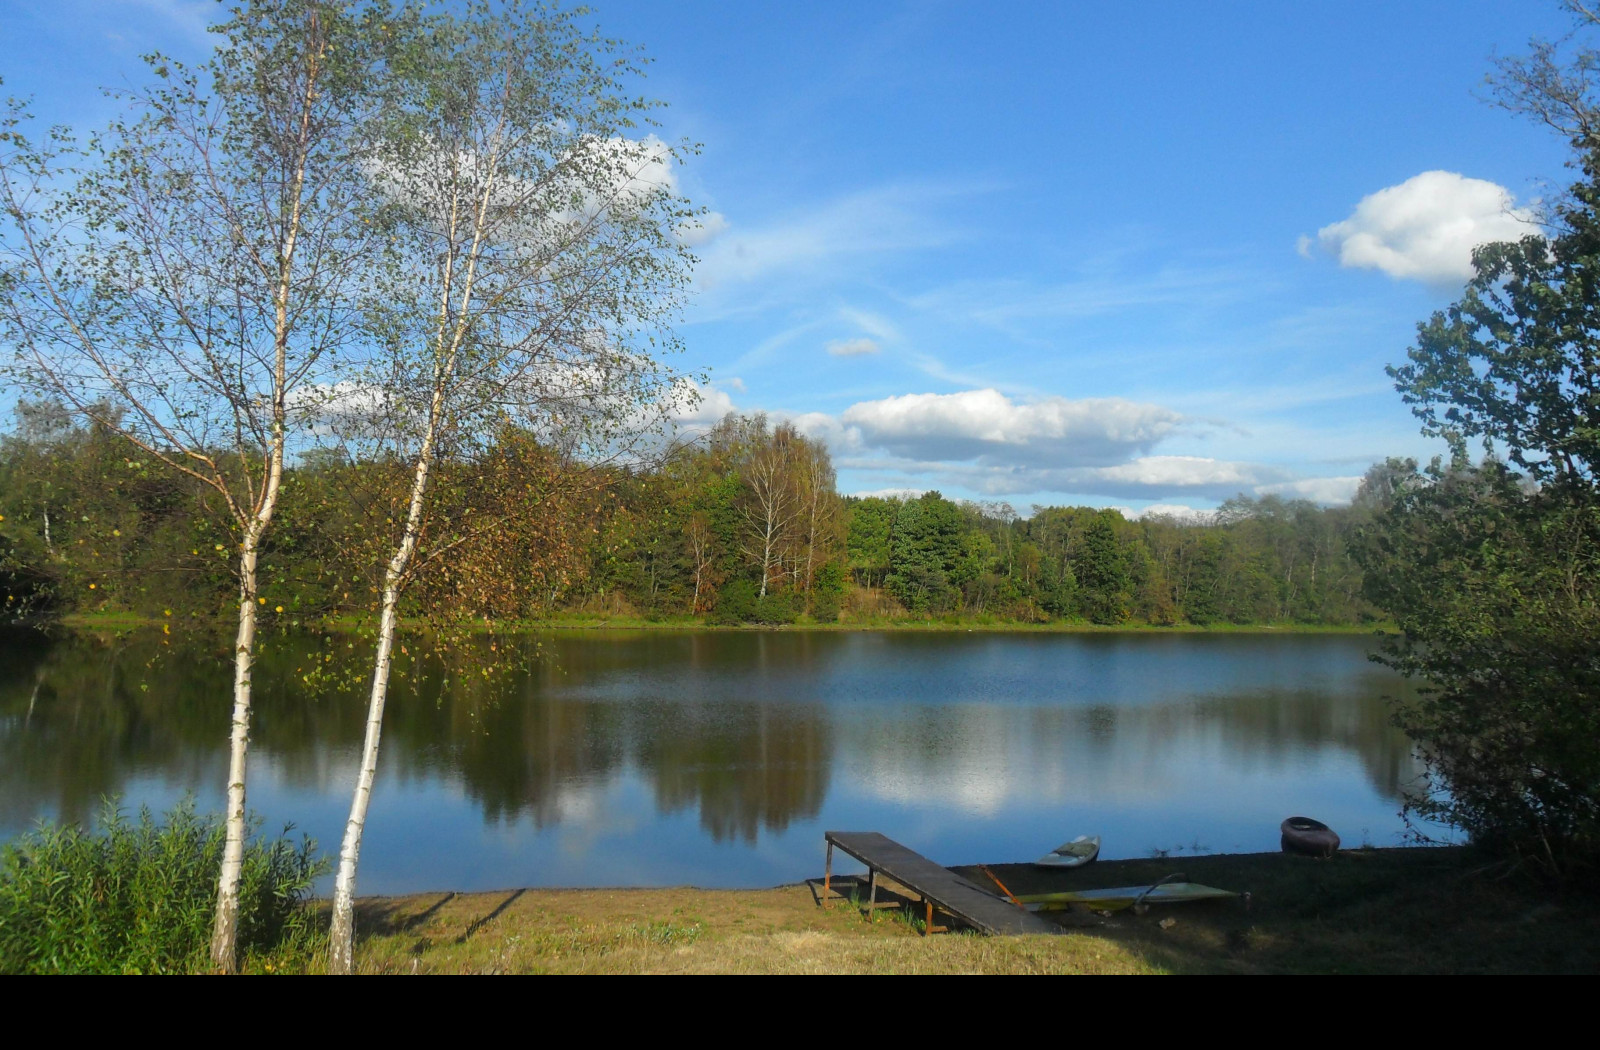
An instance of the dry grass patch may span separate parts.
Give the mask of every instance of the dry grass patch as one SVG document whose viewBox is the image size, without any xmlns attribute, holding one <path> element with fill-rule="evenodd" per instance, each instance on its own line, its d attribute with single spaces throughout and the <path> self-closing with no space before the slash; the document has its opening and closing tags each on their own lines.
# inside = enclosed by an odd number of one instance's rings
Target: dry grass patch
<svg viewBox="0 0 1600 1050">
<path fill-rule="evenodd" d="M 870 924 L 843 902 L 819 909 L 804 886 L 755 891 L 676 889 L 600 890 L 530 890 L 468 895 L 439 894 L 363 901 L 357 924 L 363 936 L 357 955 L 362 970 L 380 973 L 1138 973 L 1160 972 L 1138 953 L 1092 935 L 1074 933 L 1058 937 L 990 938 L 964 934 L 922 937 L 905 919 L 883 912 Z"/>
</svg>

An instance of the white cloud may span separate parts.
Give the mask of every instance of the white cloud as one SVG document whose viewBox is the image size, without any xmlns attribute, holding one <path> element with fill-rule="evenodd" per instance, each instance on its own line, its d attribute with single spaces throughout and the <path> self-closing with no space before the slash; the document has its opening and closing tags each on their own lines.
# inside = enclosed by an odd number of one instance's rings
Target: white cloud
<svg viewBox="0 0 1600 1050">
<path fill-rule="evenodd" d="M 909 500 L 918 498 L 927 490 L 915 488 L 907 488 L 889 487 L 879 489 L 858 491 L 846 494 L 856 498 L 863 498 L 904 499 Z"/>
<path fill-rule="evenodd" d="M 378 384 L 354 380 L 304 384 L 289 390 L 286 406 L 290 419 L 317 438 L 340 436 L 356 440 L 388 432 L 392 426 L 394 416 L 404 410 L 404 403 Z"/>
<path fill-rule="evenodd" d="M 825 347 L 830 355 L 840 357 L 851 357 L 875 354 L 881 350 L 879 344 L 870 338 L 860 337 L 852 339 L 836 339 L 828 341 Z"/>
<path fill-rule="evenodd" d="M 852 404 L 839 419 L 859 431 L 864 442 L 915 460 L 973 460 L 1002 463 L 1033 462 L 1061 466 L 1114 465 L 1142 452 L 1175 429 L 1183 419 L 1178 413 L 1160 406 L 1112 398 L 1072 400 L 1056 397 L 1030 402 L 1014 401 L 993 388 L 946 394 L 912 394 Z"/>
<path fill-rule="evenodd" d="M 840 413 L 773 413 L 832 450 L 836 467 L 858 478 L 856 496 L 914 497 L 932 488 L 990 498 L 1059 494 L 1060 500 L 1154 500 L 1142 509 L 1119 508 L 1129 517 L 1165 516 L 1186 522 L 1208 522 L 1213 513 L 1178 501 L 1225 499 L 1240 494 L 1277 494 L 1329 504 L 1348 503 L 1361 477 L 1298 478 L 1283 466 L 1205 456 L 1150 454 L 1150 447 L 1193 423 L 1168 407 L 1110 398 L 1014 400 L 990 388 L 947 394 L 913 394 L 855 403 Z M 690 413 L 679 413 L 680 425 L 705 427 L 737 408 L 725 390 L 695 386 L 703 401 Z"/>
<path fill-rule="evenodd" d="M 1169 518 L 1184 524 L 1210 524 L 1215 518 L 1216 514 L 1215 510 L 1194 508 L 1185 505 L 1158 503 L 1135 510 L 1120 508 L 1125 517 L 1132 519 L 1157 518 Z"/>
<path fill-rule="evenodd" d="M 792 424 L 806 437 L 822 441 L 834 454 L 847 453 L 859 450 L 862 444 L 860 429 L 843 424 L 837 417 L 822 412 L 812 412 L 795 415 L 781 415 L 784 419 Z"/>
<path fill-rule="evenodd" d="M 1167 489 L 1202 487 L 1241 487 L 1255 485 L 1260 481 L 1260 468 L 1249 464 L 1192 456 L 1148 456 L 1123 464 L 1095 469 L 1094 477 L 1111 483 Z"/>
<path fill-rule="evenodd" d="M 730 224 L 721 212 L 711 211 L 690 222 L 683 224 L 678 231 L 678 238 L 686 245 L 693 247 L 705 245 L 727 230 Z"/>
<path fill-rule="evenodd" d="M 1415 279 L 1437 284 L 1464 281 L 1472 276 L 1471 253 L 1480 244 L 1517 239 L 1538 231 L 1532 209 L 1514 207 L 1511 191 L 1495 183 L 1440 170 L 1421 173 L 1397 185 L 1382 189 L 1362 199 L 1348 218 L 1321 228 L 1316 236 L 1319 245 L 1346 267 L 1381 270 L 1393 277 Z"/>
<path fill-rule="evenodd" d="M 921 482 L 923 487 L 965 490 L 995 498 L 1052 493 L 1071 500 L 1194 498 L 1219 500 L 1290 479 L 1287 471 L 1270 465 L 1181 456 L 1145 457 L 1109 467 L 1053 467 L 1047 464 L 1004 462 L 997 456 L 988 456 L 977 462 L 925 461 L 867 455 L 847 455 L 835 460 L 837 465 L 895 487 L 911 487 Z"/>
<path fill-rule="evenodd" d="M 1272 494 L 1311 500 L 1318 503 L 1338 505 L 1350 503 L 1362 480 L 1362 476 L 1345 476 L 1341 477 L 1314 478 L 1260 485 L 1254 489 L 1258 495 Z"/>
<path fill-rule="evenodd" d="M 728 393 L 712 384 L 701 385 L 690 378 L 678 379 L 679 392 L 677 406 L 672 415 L 673 424 L 682 429 L 691 430 L 703 429 L 712 426 L 737 407 Z"/>
</svg>

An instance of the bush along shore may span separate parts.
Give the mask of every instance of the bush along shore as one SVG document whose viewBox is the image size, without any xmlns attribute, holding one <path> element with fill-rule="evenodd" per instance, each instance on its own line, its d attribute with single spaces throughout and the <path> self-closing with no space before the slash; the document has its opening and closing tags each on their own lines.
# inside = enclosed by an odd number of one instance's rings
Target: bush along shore
<svg viewBox="0 0 1600 1050">
<path fill-rule="evenodd" d="M 158 821 L 146 808 L 131 820 L 114 801 L 108 801 L 95 828 L 45 825 L 0 848 L 0 973 L 171 974 L 206 970 L 225 830 L 220 818 L 197 815 L 192 801 L 185 801 Z M 265 972 L 307 965 L 325 938 L 307 902 L 313 883 L 327 868 L 311 839 L 291 840 L 288 827 L 276 838 L 263 837 L 257 828 L 246 846 L 240 890 L 240 946 L 251 967 Z"/>
</svg>

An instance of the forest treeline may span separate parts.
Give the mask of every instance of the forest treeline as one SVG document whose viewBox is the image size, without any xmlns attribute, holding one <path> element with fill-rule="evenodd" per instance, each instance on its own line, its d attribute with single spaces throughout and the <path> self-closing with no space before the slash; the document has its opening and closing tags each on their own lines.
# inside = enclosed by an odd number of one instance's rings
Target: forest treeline
<svg viewBox="0 0 1600 1050">
<path fill-rule="evenodd" d="M 511 428 L 470 459 L 445 462 L 438 476 L 441 512 L 421 548 L 439 569 L 420 577 L 408 598 L 412 613 L 513 621 L 568 616 L 659 619 L 693 617 L 716 623 L 867 622 L 902 619 L 973 618 L 1022 622 L 1359 624 L 1383 615 L 1363 595 L 1362 573 L 1352 556 L 1352 538 L 1383 501 L 1386 467 L 1376 467 L 1350 507 L 1328 508 L 1272 495 L 1229 499 L 1208 523 L 1146 515 L 1134 521 L 1111 509 L 1037 506 L 1026 518 L 1004 503 L 957 502 L 932 491 L 913 498 L 839 496 L 828 449 L 787 423 L 731 414 L 699 441 L 645 468 L 572 462 Z M 210 614 L 237 591 L 229 533 L 215 495 L 145 456 L 110 431 L 80 425 L 56 405 L 22 402 L 17 424 L 0 444 L 0 578 L 12 618 L 99 611 L 157 616 Z M 311 450 L 289 469 L 281 514 L 261 559 L 263 612 L 295 623 L 371 611 L 381 582 L 370 547 L 403 508 L 407 479 L 404 464 L 353 461 L 330 450 Z"/>
</svg>

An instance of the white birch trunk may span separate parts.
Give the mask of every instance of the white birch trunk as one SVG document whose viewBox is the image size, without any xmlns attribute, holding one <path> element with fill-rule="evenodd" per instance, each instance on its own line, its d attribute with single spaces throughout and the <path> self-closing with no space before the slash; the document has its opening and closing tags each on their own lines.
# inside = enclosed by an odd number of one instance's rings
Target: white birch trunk
<svg viewBox="0 0 1600 1050">
<path fill-rule="evenodd" d="M 428 481 L 446 411 L 448 392 L 467 327 L 458 322 L 447 343 L 451 292 L 455 288 L 453 260 L 447 263 L 443 275 L 435 376 L 430 408 L 418 453 L 405 526 L 400 543 L 387 567 L 374 670 L 361 763 L 340 853 L 331 920 L 329 968 L 331 975 L 353 973 L 354 918 L 353 907 L 359 853 L 376 772 L 397 624 L 397 605 L 403 585 L 422 532 Z M 490 194 L 487 187 L 479 202 L 473 243 L 462 285 L 461 313 L 464 317 L 474 289 L 477 259 Z"/>
<path fill-rule="evenodd" d="M 224 973 L 235 971 L 239 902 L 239 887 L 246 830 L 246 774 L 252 695 L 253 661 L 257 614 L 257 585 L 256 570 L 258 531 L 253 528 L 246 534 L 240 561 L 240 591 L 234 661 L 233 701 L 225 825 L 225 848 L 219 875 L 216 908 L 210 951 L 212 965 Z"/>
<path fill-rule="evenodd" d="M 766 531 L 762 535 L 762 598 L 766 598 L 766 583 L 773 573 L 773 518 L 770 511 L 766 517 Z"/>
<path fill-rule="evenodd" d="M 360 767 L 340 854 L 333 901 L 329 969 L 332 974 L 352 973 L 354 932 L 353 906 L 360 849 L 377 768 L 383 721 L 397 630 L 397 608 L 403 582 L 418 543 L 433 452 L 434 434 L 430 432 L 419 455 L 402 542 L 387 567 L 372 685 Z"/>
</svg>

